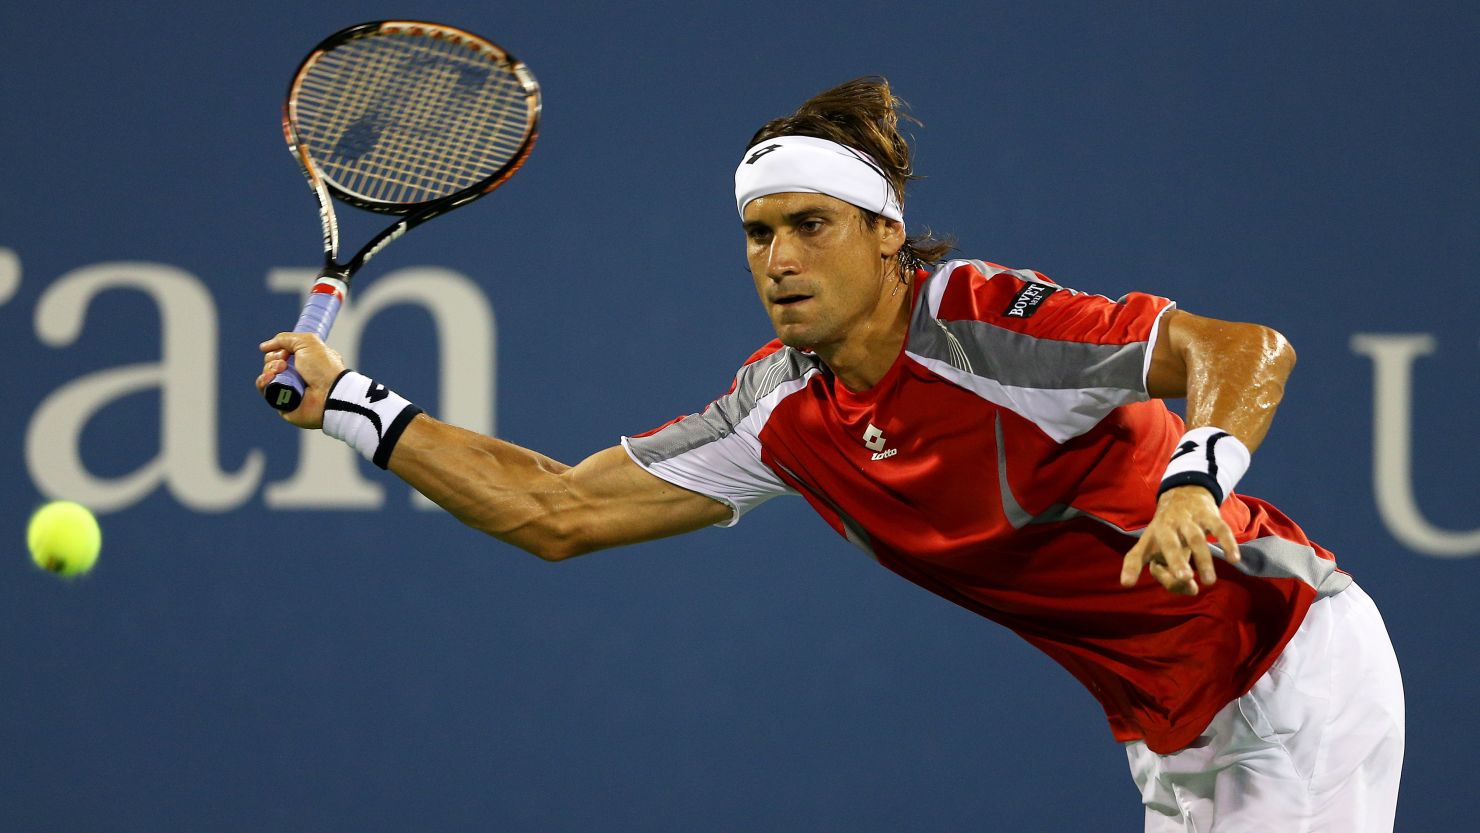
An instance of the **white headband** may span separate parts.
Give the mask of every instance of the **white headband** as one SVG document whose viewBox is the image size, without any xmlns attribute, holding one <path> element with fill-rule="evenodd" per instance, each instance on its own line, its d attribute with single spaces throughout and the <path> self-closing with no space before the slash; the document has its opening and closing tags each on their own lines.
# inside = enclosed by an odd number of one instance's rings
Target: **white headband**
<svg viewBox="0 0 1480 833">
<path fill-rule="evenodd" d="M 783 136 L 761 142 L 748 150 L 736 170 L 735 179 L 737 208 L 742 215 L 747 204 L 757 198 L 773 194 L 797 192 L 825 194 L 896 221 L 903 221 L 902 206 L 893 188 L 870 157 L 860 151 L 825 139 L 803 136 Z"/>
</svg>

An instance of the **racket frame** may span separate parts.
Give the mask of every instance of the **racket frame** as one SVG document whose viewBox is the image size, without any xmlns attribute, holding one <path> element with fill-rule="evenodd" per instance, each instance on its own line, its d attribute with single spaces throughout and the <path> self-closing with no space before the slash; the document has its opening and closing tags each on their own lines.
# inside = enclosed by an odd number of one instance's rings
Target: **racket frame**
<svg viewBox="0 0 1480 833">
<path fill-rule="evenodd" d="M 295 71 L 282 108 L 282 129 L 287 143 L 317 201 L 321 223 L 324 254 L 323 264 L 293 331 L 313 333 L 325 340 L 344 301 L 353 276 L 378 253 L 412 228 L 487 195 L 508 180 L 525 163 L 537 138 L 543 98 L 537 81 L 524 63 L 491 41 L 456 27 L 424 21 L 406 20 L 386 20 L 361 23 L 336 32 L 314 46 Z M 506 67 L 523 89 L 528 110 L 526 132 L 510 160 L 491 175 L 449 195 L 414 203 L 395 203 L 370 199 L 342 188 L 318 168 L 297 126 L 298 90 L 311 69 L 328 51 L 359 38 L 397 34 L 440 37 L 475 50 Z M 334 205 L 335 199 L 365 211 L 402 216 L 369 239 L 348 262 L 339 262 L 340 232 Z M 267 385 L 263 394 L 270 405 L 281 411 L 292 411 L 301 404 L 305 385 L 290 355 L 287 368 Z"/>
</svg>

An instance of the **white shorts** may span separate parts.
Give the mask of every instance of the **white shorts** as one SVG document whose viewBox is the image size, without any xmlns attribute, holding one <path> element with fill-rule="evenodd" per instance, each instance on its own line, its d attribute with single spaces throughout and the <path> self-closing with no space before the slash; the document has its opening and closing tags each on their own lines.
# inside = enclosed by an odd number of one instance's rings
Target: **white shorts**
<svg viewBox="0 0 1480 833">
<path fill-rule="evenodd" d="M 1316 601 L 1281 656 L 1250 692 L 1225 706 L 1191 746 L 1169 755 L 1158 755 L 1138 741 L 1125 744 L 1132 772 L 1143 799 L 1146 833 L 1379 833 L 1392 833 L 1405 738 L 1404 699 L 1398 664 L 1380 614 L 1371 599 L 1355 583 L 1338 594 Z"/>
</svg>

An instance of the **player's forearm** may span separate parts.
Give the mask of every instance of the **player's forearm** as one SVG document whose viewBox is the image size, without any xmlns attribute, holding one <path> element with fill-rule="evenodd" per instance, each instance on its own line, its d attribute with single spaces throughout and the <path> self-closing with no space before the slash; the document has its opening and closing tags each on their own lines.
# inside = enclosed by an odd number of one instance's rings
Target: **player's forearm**
<svg viewBox="0 0 1480 833">
<path fill-rule="evenodd" d="M 1266 436 L 1295 361 L 1294 350 L 1279 332 L 1259 325 L 1227 322 L 1180 313 L 1166 316 L 1147 380 L 1149 393 L 1157 397 L 1186 396 L 1188 431 L 1175 447 L 1161 480 L 1155 512 L 1136 545 L 1125 555 L 1120 584 L 1132 588 L 1145 567 L 1169 591 L 1196 596 L 1200 584 L 1211 585 L 1218 579 L 1208 539 L 1217 540 L 1222 558 L 1235 565 L 1240 559 L 1236 535 L 1218 509 L 1248 468 L 1251 453 Z"/>
<path fill-rule="evenodd" d="M 464 430 L 421 414 L 408 425 L 390 457 L 388 468 L 439 506 L 465 524 L 551 561 L 570 554 L 572 532 L 564 521 L 568 518 L 571 499 L 566 481 L 560 475 L 571 467 L 518 445 Z"/>
</svg>

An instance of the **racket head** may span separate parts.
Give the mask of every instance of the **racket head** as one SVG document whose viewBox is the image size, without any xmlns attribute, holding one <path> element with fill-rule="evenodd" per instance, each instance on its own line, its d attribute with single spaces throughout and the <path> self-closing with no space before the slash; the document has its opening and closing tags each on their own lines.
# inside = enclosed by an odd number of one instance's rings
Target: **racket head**
<svg viewBox="0 0 1480 833">
<path fill-rule="evenodd" d="M 289 146 L 314 188 L 361 209 L 392 214 L 412 214 L 459 205 L 488 193 L 508 179 L 528 157 L 537 136 L 542 101 L 539 85 L 527 66 L 496 44 L 460 28 L 423 21 L 390 20 L 367 22 L 346 28 L 321 41 L 302 61 L 290 82 L 283 110 L 283 130 Z"/>
</svg>

